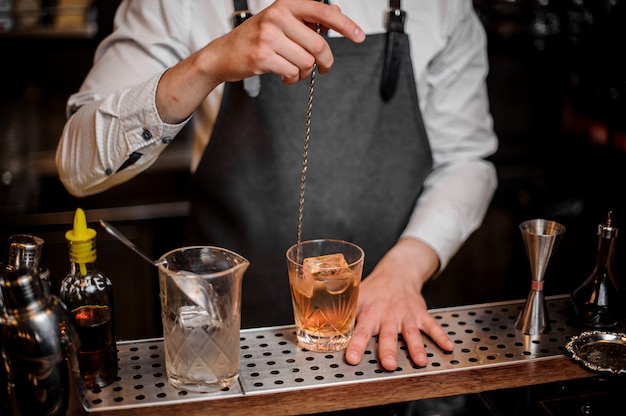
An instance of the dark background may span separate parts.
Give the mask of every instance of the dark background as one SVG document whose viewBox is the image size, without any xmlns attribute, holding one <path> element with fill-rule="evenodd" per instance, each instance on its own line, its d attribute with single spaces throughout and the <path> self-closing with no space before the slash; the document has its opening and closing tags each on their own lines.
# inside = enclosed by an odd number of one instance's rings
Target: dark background
<svg viewBox="0 0 626 416">
<path fill-rule="evenodd" d="M 593 269 L 597 242 L 596 229 L 611 210 L 618 228 L 624 221 L 623 184 L 626 146 L 624 121 L 625 67 L 618 57 L 624 51 L 624 1 L 582 0 L 541 1 L 477 0 L 473 2 L 488 32 L 490 68 L 488 85 L 495 128 L 501 145 L 492 159 L 498 168 L 499 186 L 482 227 L 472 236 L 442 274 L 425 288 L 430 307 L 437 307 L 525 298 L 529 290 L 530 272 L 518 225 L 529 218 L 545 218 L 560 222 L 568 228 L 546 272 L 546 294 L 568 293 L 581 284 Z M 0 176 L 0 242 L 17 233 L 35 234 L 45 239 L 45 261 L 59 282 L 70 269 L 64 233 L 71 228 L 75 208 L 85 208 L 88 220 L 98 232 L 98 265 L 114 281 L 118 338 L 129 339 L 161 336 L 156 269 L 106 234 L 97 224 L 99 217 L 108 220 L 154 258 L 181 244 L 188 207 L 186 200 L 190 141 L 183 136 L 175 141 L 156 164 L 134 180 L 96 196 L 80 199 L 69 196 L 57 179 L 53 156 L 65 119 L 65 103 L 69 95 L 78 89 L 91 64 L 96 45 L 112 28 L 112 17 L 118 1 L 95 1 L 91 15 L 98 31 L 80 34 L 38 29 L 14 30 L 0 34 Z M 623 247 L 618 238 L 614 271 L 620 281 L 625 281 Z M 43 29 L 50 17 L 41 16 Z"/>
</svg>

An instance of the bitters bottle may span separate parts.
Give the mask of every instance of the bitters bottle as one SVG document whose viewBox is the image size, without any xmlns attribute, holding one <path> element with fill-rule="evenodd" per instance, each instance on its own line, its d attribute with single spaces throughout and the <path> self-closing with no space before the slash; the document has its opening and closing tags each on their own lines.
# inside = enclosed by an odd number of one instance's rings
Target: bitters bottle
<svg viewBox="0 0 626 416">
<path fill-rule="evenodd" d="M 61 298 L 68 308 L 79 335 L 81 346 L 77 352 L 80 370 L 86 388 L 104 387 L 116 380 L 118 369 L 114 315 L 112 283 L 109 278 L 99 271 L 96 262 L 96 230 L 87 227 L 85 212 L 79 208 L 75 211 L 74 228 L 66 233 L 66 238 L 68 242 L 70 262 L 70 272 L 62 282 L 60 292 Z"/>
</svg>

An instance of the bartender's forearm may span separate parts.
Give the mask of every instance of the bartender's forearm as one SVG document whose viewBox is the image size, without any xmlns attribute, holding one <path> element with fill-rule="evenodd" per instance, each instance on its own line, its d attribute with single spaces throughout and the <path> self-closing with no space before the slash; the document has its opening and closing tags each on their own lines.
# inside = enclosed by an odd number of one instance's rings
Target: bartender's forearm
<svg viewBox="0 0 626 416">
<path fill-rule="evenodd" d="M 160 117 L 165 123 L 176 124 L 181 122 L 189 117 L 203 101 L 222 81 L 210 71 L 214 57 L 210 50 L 212 46 L 210 45 L 190 56 L 166 71 L 160 79 L 156 93 L 156 106 Z"/>
<path fill-rule="evenodd" d="M 414 286 L 417 291 L 420 292 L 424 284 L 439 270 L 440 266 L 439 258 L 436 252 L 426 243 L 418 239 L 406 237 L 401 237 L 387 255 L 393 255 L 410 263 L 403 269 L 408 271 L 408 267 L 412 267 L 419 279 L 415 279 L 408 283 Z"/>
</svg>

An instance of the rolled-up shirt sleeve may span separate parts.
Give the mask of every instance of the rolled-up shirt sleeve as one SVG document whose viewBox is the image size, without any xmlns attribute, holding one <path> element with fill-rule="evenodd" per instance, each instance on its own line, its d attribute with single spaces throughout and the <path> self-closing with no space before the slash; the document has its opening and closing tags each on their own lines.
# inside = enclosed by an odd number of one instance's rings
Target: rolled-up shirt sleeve
<svg viewBox="0 0 626 416">
<path fill-rule="evenodd" d="M 156 91 L 160 78 L 165 71 L 191 54 L 189 37 L 193 34 L 191 19 L 202 19 L 194 9 L 198 6 L 195 2 L 145 1 L 134 0 L 122 2 L 115 16 L 115 30 L 99 45 L 94 58 L 94 64 L 78 92 L 70 97 L 67 104 L 67 120 L 57 148 L 56 163 L 60 180 L 72 195 L 80 197 L 98 193 L 127 181 L 152 165 L 161 153 L 190 119 L 175 125 L 164 123 L 160 118 L 156 105 Z"/>
<path fill-rule="evenodd" d="M 102 99 L 87 93 L 79 93 L 71 97 L 68 103 L 68 112 L 74 111 L 66 124 L 56 152 L 56 162 L 61 182 L 72 195 L 80 197 L 98 193 L 129 180 L 152 165 L 161 153 L 184 126 L 188 120 L 175 125 L 163 123 L 159 117 L 155 102 L 156 87 L 161 75 L 160 74 L 132 88 L 111 94 Z"/>
</svg>

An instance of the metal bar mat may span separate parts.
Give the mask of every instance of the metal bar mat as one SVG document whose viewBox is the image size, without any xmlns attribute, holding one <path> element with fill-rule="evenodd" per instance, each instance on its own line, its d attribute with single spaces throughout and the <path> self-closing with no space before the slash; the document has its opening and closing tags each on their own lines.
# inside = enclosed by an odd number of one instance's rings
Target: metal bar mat
<svg viewBox="0 0 626 416">
<path fill-rule="evenodd" d="M 547 297 L 547 309 L 551 324 L 550 332 L 540 336 L 525 336 L 515 329 L 514 323 L 525 301 L 504 302 L 440 309 L 430 311 L 457 346 L 453 353 L 444 352 L 425 336 L 425 345 L 430 363 L 424 367 L 417 366 L 410 360 L 404 340 L 399 340 L 399 367 L 394 371 L 384 370 L 379 364 L 377 354 L 377 338 L 372 339 L 360 364 L 353 367 L 345 362 L 343 353 L 315 353 L 296 347 L 294 326 L 241 330 L 241 357 L 239 382 L 228 388 L 215 393 L 196 393 L 179 390 L 170 386 L 166 378 L 164 345 L 162 339 L 153 339 L 118 342 L 120 368 L 117 381 L 107 387 L 86 392 L 85 402 L 90 412 L 171 404 L 179 402 L 219 400 L 237 395 L 255 395 L 357 383 L 366 383 L 382 379 L 416 377 L 438 373 L 459 371 L 477 367 L 500 366 L 530 360 L 538 360 L 564 355 L 566 342 L 581 331 L 573 317 L 573 310 L 568 296 Z"/>
</svg>

